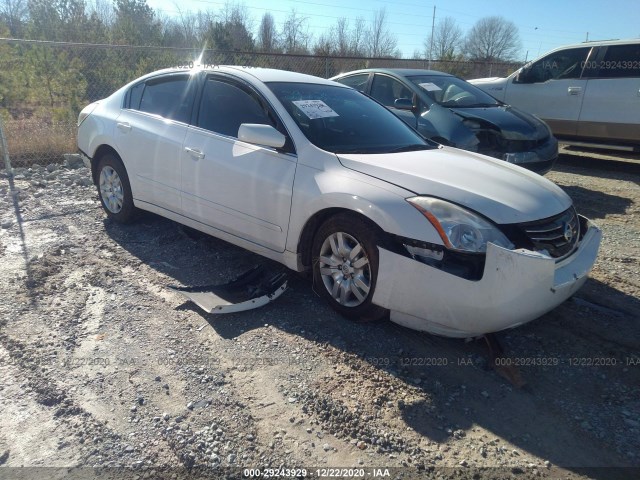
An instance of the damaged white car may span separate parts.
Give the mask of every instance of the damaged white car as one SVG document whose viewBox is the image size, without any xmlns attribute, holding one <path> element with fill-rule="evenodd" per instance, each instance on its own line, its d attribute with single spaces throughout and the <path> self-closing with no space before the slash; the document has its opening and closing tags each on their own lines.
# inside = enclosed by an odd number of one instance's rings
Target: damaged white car
<svg viewBox="0 0 640 480">
<path fill-rule="evenodd" d="M 475 336 L 521 325 L 553 309 L 581 287 L 595 261 L 601 238 L 601 230 L 575 212 L 571 199 L 555 184 L 522 168 L 481 155 L 430 143 L 381 105 L 357 91 L 337 83 L 302 74 L 268 69 L 229 67 L 178 69 L 157 71 L 132 82 L 105 99 L 87 106 L 79 116 L 78 147 L 92 171 L 105 212 L 114 220 L 128 223 L 139 209 L 148 210 L 273 259 L 296 271 L 313 270 L 314 287 L 339 313 L 354 319 L 377 319 L 390 313 L 391 320 L 415 329 L 453 337 Z"/>
</svg>

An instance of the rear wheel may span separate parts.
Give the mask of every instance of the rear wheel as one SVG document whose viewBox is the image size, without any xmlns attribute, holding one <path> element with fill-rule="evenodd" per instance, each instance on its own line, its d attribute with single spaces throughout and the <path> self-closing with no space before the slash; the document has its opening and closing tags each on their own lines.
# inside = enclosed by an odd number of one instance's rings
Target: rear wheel
<svg viewBox="0 0 640 480">
<path fill-rule="evenodd" d="M 137 211 L 133 204 L 132 194 L 128 177 L 126 170 L 120 159 L 115 154 L 106 154 L 99 159 L 98 166 L 98 191 L 102 205 L 108 216 L 119 223 L 129 223 L 135 218 Z"/>
<path fill-rule="evenodd" d="M 337 311 L 348 318 L 359 321 L 374 321 L 386 315 L 386 310 L 372 303 L 378 275 L 378 245 L 382 237 L 377 227 L 352 214 L 339 214 L 329 219 L 319 228 L 313 243 L 313 273 L 315 290 Z"/>
</svg>

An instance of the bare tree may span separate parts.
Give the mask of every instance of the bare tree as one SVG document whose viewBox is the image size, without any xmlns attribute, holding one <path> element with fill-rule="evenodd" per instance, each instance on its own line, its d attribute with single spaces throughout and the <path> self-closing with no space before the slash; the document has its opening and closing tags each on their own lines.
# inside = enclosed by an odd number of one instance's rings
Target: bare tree
<svg viewBox="0 0 640 480">
<path fill-rule="evenodd" d="M 386 9 L 383 7 L 375 12 L 368 32 L 369 54 L 372 57 L 385 57 L 394 56 L 396 53 L 397 39 L 387 27 L 387 22 Z"/>
<path fill-rule="evenodd" d="M 110 27 L 114 24 L 115 20 L 115 12 L 114 7 L 112 2 L 108 0 L 95 0 L 88 2 L 87 6 L 89 14 L 94 15 L 105 27 Z"/>
<path fill-rule="evenodd" d="M 282 28 L 281 35 L 281 40 L 285 53 L 308 53 L 308 46 L 311 39 L 307 24 L 307 17 L 303 17 L 299 16 L 294 8 L 285 21 Z"/>
<path fill-rule="evenodd" d="M 514 23 L 499 16 L 481 18 L 472 28 L 466 37 L 464 50 L 468 57 L 474 60 L 493 61 L 508 61 L 515 60 L 521 49 L 521 43 L 518 28 Z"/>
<path fill-rule="evenodd" d="M 351 43 L 350 38 L 349 21 L 343 17 L 338 19 L 336 25 L 331 28 L 331 37 L 335 44 L 335 53 L 340 56 L 346 56 L 351 54 Z"/>
<path fill-rule="evenodd" d="M 316 41 L 314 47 L 314 52 L 319 55 L 352 56 L 365 55 L 364 48 L 366 29 L 365 21 L 359 16 L 356 20 L 352 29 L 347 18 L 342 17 L 326 32 L 320 35 Z"/>
<path fill-rule="evenodd" d="M 253 31 L 254 23 L 252 18 L 246 6 L 241 3 L 226 1 L 219 15 L 220 19 L 223 23 L 228 23 L 238 25 L 243 25 L 247 31 Z"/>
<path fill-rule="evenodd" d="M 200 45 L 198 27 L 198 21 L 197 16 L 192 13 L 183 11 L 177 3 L 173 3 L 178 13 L 175 19 L 176 27 L 179 29 L 184 40 L 185 46 L 194 47 Z"/>
<path fill-rule="evenodd" d="M 15 38 L 23 37 L 24 27 L 28 17 L 28 9 L 27 0 L 3 0 L 0 3 L 0 20 L 5 22 L 9 29 L 11 36 Z"/>
<path fill-rule="evenodd" d="M 365 48 L 366 30 L 366 23 L 364 17 L 357 17 L 355 21 L 353 29 L 351 31 L 351 51 L 352 55 L 357 56 L 362 56 L 366 54 Z"/>
<path fill-rule="evenodd" d="M 253 29 L 253 20 L 245 5 L 233 2 L 226 2 L 219 16 L 218 29 L 217 27 L 218 35 L 213 35 L 219 39 L 221 35 L 224 39 L 223 44 L 218 46 L 228 45 L 228 48 L 233 50 L 248 51 L 253 50 L 254 45 L 254 41 L 252 33 Z"/>
<path fill-rule="evenodd" d="M 434 31 L 432 49 L 430 52 L 430 38 L 425 39 L 425 49 L 427 56 L 431 55 L 431 57 L 439 60 L 450 59 L 454 57 L 463 46 L 463 33 L 453 17 L 446 17 L 439 21 Z"/>
<path fill-rule="evenodd" d="M 277 32 L 273 15 L 269 12 L 265 12 L 262 17 L 258 30 L 257 37 L 257 44 L 260 51 L 267 52 L 275 52 L 278 48 L 278 43 Z"/>
<path fill-rule="evenodd" d="M 313 47 L 313 51 L 314 55 L 319 56 L 336 56 L 336 42 L 331 31 L 327 33 L 322 33 L 316 40 Z"/>
<path fill-rule="evenodd" d="M 212 29 L 215 22 L 215 16 L 212 12 L 208 10 L 204 11 L 199 10 L 195 15 L 196 33 L 198 40 L 198 45 L 204 47 L 206 42 L 207 37 L 207 33 Z M 206 45 L 206 48 L 210 48 L 212 45 Z"/>
</svg>

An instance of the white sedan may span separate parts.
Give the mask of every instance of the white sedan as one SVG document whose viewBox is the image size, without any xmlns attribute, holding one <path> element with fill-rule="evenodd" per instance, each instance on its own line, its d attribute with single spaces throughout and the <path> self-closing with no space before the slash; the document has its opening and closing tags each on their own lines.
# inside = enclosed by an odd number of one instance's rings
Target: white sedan
<svg viewBox="0 0 640 480">
<path fill-rule="evenodd" d="M 380 104 L 357 91 L 334 82 L 302 74 L 268 69 L 232 67 L 196 68 L 185 70 L 180 68 L 157 71 L 133 81 L 105 99 L 87 106 L 79 115 L 78 146 L 92 172 L 105 213 L 115 221 L 130 222 L 138 209 L 151 211 L 277 261 L 296 271 L 312 270 L 316 290 L 342 315 L 356 319 L 376 319 L 390 314 L 390 320 L 412 328 L 447 336 L 470 337 L 517 326 L 543 315 L 571 296 L 585 281 L 598 253 L 601 230 L 575 212 L 571 199 L 555 184 L 522 168 L 480 155 L 428 142 Z"/>
</svg>

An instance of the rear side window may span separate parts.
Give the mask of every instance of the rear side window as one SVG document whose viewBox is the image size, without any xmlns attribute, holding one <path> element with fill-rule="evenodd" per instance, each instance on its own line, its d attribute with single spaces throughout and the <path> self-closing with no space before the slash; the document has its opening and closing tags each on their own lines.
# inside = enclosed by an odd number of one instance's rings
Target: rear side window
<svg viewBox="0 0 640 480">
<path fill-rule="evenodd" d="M 221 134 L 237 138 L 240 125 L 244 123 L 262 124 L 273 125 L 262 105 L 254 95 L 233 84 L 211 78 L 206 81 L 202 96 L 197 125 L 202 128 Z"/>
<path fill-rule="evenodd" d="M 362 74 L 354 75 L 340 79 L 336 80 L 338 82 L 342 84 L 353 88 L 359 91 L 364 93 L 365 91 L 369 75 L 368 73 L 366 74 Z"/>
<path fill-rule="evenodd" d="M 182 122 L 188 123 L 190 119 L 191 105 L 191 96 L 189 93 L 189 75 L 181 75 L 148 80 L 143 91 L 139 106 L 139 110 L 145 112 L 161 116 L 165 118 Z M 134 103 L 134 93 L 132 90 L 131 95 L 131 108 L 135 108 Z"/>
<path fill-rule="evenodd" d="M 623 45 L 609 46 L 602 61 L 598 61 L 599 72 L 597 76 L 603 78 L 619 78 L 640 77 L 640 44 L 632 44 L 630 45 Z"/>
</svg>

